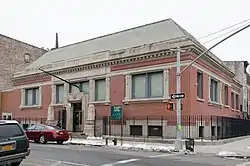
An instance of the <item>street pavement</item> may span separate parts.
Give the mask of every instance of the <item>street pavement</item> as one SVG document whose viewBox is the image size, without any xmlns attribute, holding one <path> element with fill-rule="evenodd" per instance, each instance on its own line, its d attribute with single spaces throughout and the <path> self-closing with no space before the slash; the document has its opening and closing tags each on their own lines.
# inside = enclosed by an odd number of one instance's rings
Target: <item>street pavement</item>
<svg viewBox="0 0 250 166">
<path fill-rule="evenodd" d="M 126 151 L 109 148 L 97 147 L 89 147 L 73 145 L 64 145 L 48 144 L 44 145 L 31 143 L 31 153 L 29 157 L 23 161 L 22 166 L 120 166 L 124 165 L 131 166 L 202 166 L 241 166 L 240 164 L 244 163 L 243 166 L 247 166 L 247 161 L 233 159 L 226 159 L 215 156 L 209 155 L 205 156 L 199 155 L 182 155 L 162 153 L 152 152 L 144 152 Z"/>
</svg>

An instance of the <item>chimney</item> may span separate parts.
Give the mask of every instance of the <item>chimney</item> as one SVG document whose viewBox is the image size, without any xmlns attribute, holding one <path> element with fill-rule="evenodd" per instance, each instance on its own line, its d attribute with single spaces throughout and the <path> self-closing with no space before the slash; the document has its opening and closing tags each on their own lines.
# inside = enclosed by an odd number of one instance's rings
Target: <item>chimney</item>
<svg viewBox="0 0 250 166">
<path fill-rule="evenodd" d="M 59 48 L 58 37 L 58 33 L 56 33 L 56 38 L 55 49 Z"/>
</svg>

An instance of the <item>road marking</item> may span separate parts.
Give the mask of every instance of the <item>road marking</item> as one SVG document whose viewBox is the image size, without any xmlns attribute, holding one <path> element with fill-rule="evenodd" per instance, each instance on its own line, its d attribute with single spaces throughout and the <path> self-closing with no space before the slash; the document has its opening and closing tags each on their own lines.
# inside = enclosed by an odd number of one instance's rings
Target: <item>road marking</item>
<svg viewBox="0 0 250 166">
<path fill-rule="evenodd" d="M 105 164 L 100 166 L 114 166 L 118 164 L 124 164 L 136 161 L 140 160 L 138 159 L 130 159 L 126 160 L 122 160 L 112 164 Z"/>
<path fill-rule="evenodd" d="M 235 166 L 250 166 L 250 162 L 246 162 L 242 163 Z"/>
<path fill-rule="evenodd" d="M 178 154 L 160 154 L 162 155 L 149 156 L 149 158 L 158 158 L 163 157 L 174 156 Z"/>
<path fill-rule="evenodd" d="M 123 164 L 131 162 L 138 161 L 140 159 L 130 159 L 126 160 L 122 160 L 115 163 L 117 164 Z"/>
</svg>

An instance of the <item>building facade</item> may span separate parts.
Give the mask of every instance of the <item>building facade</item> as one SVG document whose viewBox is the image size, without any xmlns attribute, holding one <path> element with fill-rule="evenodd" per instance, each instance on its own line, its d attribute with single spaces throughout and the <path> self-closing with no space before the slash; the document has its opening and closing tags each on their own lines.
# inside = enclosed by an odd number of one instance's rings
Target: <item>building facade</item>
<svg viewBox="0 0 250 166">
<path fill-rule="evenodd" d="M 0 89 L 2 94 L 9 94 L 9 91 L 13 92 L 12 91 L 13 85 L 11 81 L 11 77 L 15 72 L 24 70 L 24 68 L 31 64 L 33 61 L 37 59 L 45 53 L 46 53 L 46 50 L 37 47 L 17 40 L 0 34 L 0 57 L 1 61 L 0 66 Z M 13 117 L 11 111 L 16 111 L 14 110 L 4 110 L 8 112 L 2 112 L 2 106 L 5 101 L 0 103 L 0 113 L 2 118 L 9 118 Z M 6 101 L 11 103 L 14 101 Z M 19 108 L 14 108 L 17 109 Z"/>
<path fill-rule="evenodd" d="M 82 131 L 89 135 L 94 135 L 95 130 L 103 134 L 103 125 L 105 120 L 103 117 L 111 115 L 111 106 L 122 106 L 122 113 L 124 117 L 141 117 L 142 121 L 138 120 L 136 124 L 143 124 L 146 117 L 176 116 L 175 101 L 170 99 L 170 94 L 176 93 L 176 53 L 172 49 L 180 46 L 185 52 L 181 53 L 181 68 L 189 65 L 192 60 L 204 51 L 204 47 L 181 27 L 172 20 L 168 19 L 108 35 L 52 50 L 45 54 L 21 72 L 16 73 L 12 81 L 15 86 L 13 90 L 2 95 L 2 102 L 5 103 L 2 107 L 4 111 L 13 113 L 13 117 L 47 117 L 47 123 L 56 121 L 60 119 L 66 129 L 73 131 Z M 214 55 L 210 52 L 197 61 L 181 74 L 181 92 L 185 93 L 185 97 L 182 102 L 182 115 L 211 115 L 242 118 L 242 113 L 240 110 L 242 84 L 235 78 L 236 74 L 233 72 Z M 39 67 L 70 82 L 69 84 L 57 78 L 41 72 Z M 168 108 L 169 103 L 174 103 L 173 111 Z M 156 125 L 160 125 L 158 121 L 153 120 L 149 123 Z M 15 100 L 15 103 L 8 103 L 9 99 Z M 129 127 L 133 121 L 125 123 Z M 170 130 L 175 130 L 174 124 Z"/>
<path fill-rule="evenodd" d="M 240 108 L 243 114 L 243 118 L 248 119 L 249 119 L 248 108 L 248 103 L 249 99 L 248 94 L 250 92 L 248 89 L 249 83 L 249 79 L 250 77 L 247 71 L 247 66 L 248 68 L 249 64 L 247 61 L 223 61 L 223 63 L 229 67 L 231 71 L 233 71 L 236 75 L 235 79 L 239 81 L 242 86 L 241 93 L 241 99 Z"/>
</svg>

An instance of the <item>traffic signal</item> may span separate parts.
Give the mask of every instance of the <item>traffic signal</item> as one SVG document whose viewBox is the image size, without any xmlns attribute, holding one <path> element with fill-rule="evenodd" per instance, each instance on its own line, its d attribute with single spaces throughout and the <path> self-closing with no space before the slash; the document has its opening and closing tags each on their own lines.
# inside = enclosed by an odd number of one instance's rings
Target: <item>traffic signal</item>
<svg viewBox="0 0 250 166">
<path fill-rule="evenodd" d="M 167 103 L 167 110 L 172 111 L 174 110 L 174 103 Z"/>
</svg>

